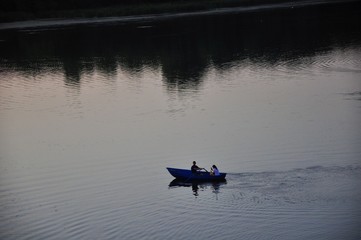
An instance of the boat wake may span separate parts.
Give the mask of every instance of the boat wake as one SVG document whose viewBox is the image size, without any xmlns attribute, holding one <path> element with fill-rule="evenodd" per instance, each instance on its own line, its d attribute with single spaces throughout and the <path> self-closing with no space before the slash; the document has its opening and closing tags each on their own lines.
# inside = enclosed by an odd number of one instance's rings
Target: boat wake
<svg viewBox="0 0 361 240">
<path fill-rule="evenodd" d="M 199 184 L 170 182 L 169 188 L 172 192 L 169 200 L 176 205 L 182 204 L 182 209 L 195 215 L 205 215 L 205 212 L 212 212 L 207 218 L 222 219 L 221 232 L 239 233 L 242 239 L 338 239 L 342 238 L 349 239 L 355 239 L 360 234 L 361 198 L 361 191 L 359 187 L 361 183 L 361 167 L 350 166 L 346 167 L 328 167 L 316 166 L 303 169 L 296 169 L 288 171 L 243 173 L 228 173 L 226 184 L 203 183 Z M 259 230 L 259 225 L 264 226 L 266 234 Z M 212 228 L 204 224 L 203 228 L 211 232 Z M 189 201 L 192 197 L 195 201 Z"/>
<path fill-rule="evenodd" d="M 361 167 L 347 166 L 349 167 L 326 167 L 316 166 L 303 169 L 299 169 L 283 172 L 240 173 L 229 174 L 228 179 L 229 184 L 225 187 L 228 191 L 232 192 L 233 200 L 239 200 L 257 203 L 271 203 L 279 205 L 290 204 L 310 204 L 315 203 L 319 204 L 342 203 L 347 203 L 358 204 L 361 200 L 361 191 L 358 186 L 361 184 Z"/>
<path fill-rule="evenodd" d="M 361 166 L 335 167 L 329 167 L 315 166 L 309 168 L 275 172 L 231 173 L 227 174 L 227 181 L 222 183 L 190 183 L 174 180 L 169 185 L 170 189 L 181 187 L 191 187 L 194 189 L 203 191 L 201 195 L 197 194 L 196 196 L 208 196 L 207 191 L 214 192 L 221 195 L 229 204 L 241 201 L 249 204 L 266 205 L 270 204 L 279 206 L 283 205 L 308 204 L 343 204 L 351 206 L 360 205 L 361 199 L 361 191 L 359 187 L 361 183 Z"/>
</svg>

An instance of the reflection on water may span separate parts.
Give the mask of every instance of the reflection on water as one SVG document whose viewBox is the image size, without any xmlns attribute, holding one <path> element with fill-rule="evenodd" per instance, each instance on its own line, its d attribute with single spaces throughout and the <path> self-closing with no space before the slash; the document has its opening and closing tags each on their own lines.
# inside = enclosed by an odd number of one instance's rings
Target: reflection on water
<svg viewBox="0 0 361 240">
<path fill-rule="evenodd" d="M 360 117 L 361 42 L 359 2 L 349 7 L 336 5 L 236 14 L 184 18 L 124 24 L 70 26 L 62 28 L 5 30 L 0 33 L 0 239 L 252 239 L 358 239 L 360 235 L 360 184 L 361 134 Z M 165 166 L 184 168 L 195 159 L 202 167 L 215 164 L 228 174 L 226 183 L 181 183 L 173 181 L 166 187 L 172 177 L 165 170 Z"/>
<path fill-rule="evenodd" d="M 220 191 L 221 187 L 226 184 L 227 184 L 227 181 L 209 182 L 200 182 L 194 181 L 190 182 L 186 182 L 175 179 L 169 183 L 169 187 L 171 188 L 184 187 L 191 187 L 193 195 L 197 197 L 199 195 L 199 191 L 205 191 L 209 190 L 216 195 L 217 198 Z"/>
<path fill-rule="evenodd" d="M 281 64 L 286 67 L 296 67 L 300 65 L 306 68 L 313 64 L 312 57 L 335 48 L 357 43 L 359 39 L 359 16 L 350 13 L 350 9 L 345 13 L 341 7 L 331 5 L 330 7 L 321 6 L 303 9 L 268 11 L 262 13 L 232 14 L 224 16 L 193 17 L 180 20 L 158 21 L 147 23 L 150 27 L 142 29 L 143 22 L 120 25 L 107 25 L 99 27 L 79 27 L 75 26 L 55 31 L 41 31 L 41 29 L 13 31 L 3 31 L 0 47 L 1 55 L 1 66 L 22 72 L 27 75 L 31 75 L 44 71 L 64 71 L 66 84 L 78 86 L 83 75 L 97 70 L 110 75 L 116 75 L 119 68 L 131 75 L 144 69 L 161 69 L 164 82 L 169 90 L 177 90 L 198 89 L 202 83 L 205 74 L 211 66 L 224 71 L 232 67 L 234 62 L 247 61 L 262 67 L 273 68 Z"/>
</svg>

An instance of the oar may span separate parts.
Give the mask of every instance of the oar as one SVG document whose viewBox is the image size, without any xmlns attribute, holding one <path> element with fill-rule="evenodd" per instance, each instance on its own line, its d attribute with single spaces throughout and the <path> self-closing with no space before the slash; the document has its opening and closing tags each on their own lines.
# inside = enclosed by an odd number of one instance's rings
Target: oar
<svg viewBox="0 0 361 240">
<path fill-rule="evenodd" d="M 185 180 L 186 183 L 193 175 L 193 172 L 192 175 Z M 208 173 L 207 169 L 203 168 L 200 168 L 206 171 Z"/>
<path fill-rule="evenodd" d="M 187 178 L 184 182 L 186 183 L 192 176 L 191 176 Z"/>
<path fill-rule="evenodd" d="M 185 180 L 186 183 L 190 178 L 191 178 L 193 174 L 192 172 L 192 175 Z M 207 169 L 203 168 L 200 168 L 206 171 L 208 173 Z"/>
</svg>

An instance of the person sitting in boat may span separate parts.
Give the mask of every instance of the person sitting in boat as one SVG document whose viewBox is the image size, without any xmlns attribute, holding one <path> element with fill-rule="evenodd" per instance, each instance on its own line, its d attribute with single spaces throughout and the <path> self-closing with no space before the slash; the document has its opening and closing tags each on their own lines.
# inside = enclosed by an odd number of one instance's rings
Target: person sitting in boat
<svg viewBox="0 0 361 240">
<path fill-rule="evenodd" d="M 211 175 L 215 176 L 219 176 L 220 174 L 218 169 L 214 164 L 211 168 Z"/>
<path fill-rule="evenodd" d="M 193 161 L 193 166 L 192 164 L 191 169 L 192 173 L 196 173 L 201 170 L 205 168 L 200 168 L 196 165 L 196 161 Z"/>
</svg>

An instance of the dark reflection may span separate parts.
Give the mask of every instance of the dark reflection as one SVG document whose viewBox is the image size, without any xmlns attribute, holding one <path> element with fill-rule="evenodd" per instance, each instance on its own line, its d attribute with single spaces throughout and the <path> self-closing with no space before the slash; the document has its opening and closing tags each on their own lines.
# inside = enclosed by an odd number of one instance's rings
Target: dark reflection
<svg viewBox="0 0 361 240">
<path fill-rule="evenodd" d="M 203 191 L 206 190 L 210 189 L 217 197 L 219 192 L 220 194 L 220 189 L 223 185 L 227 184 L 227 181 L 226 180 L 214 182 L 203 182 L 193 181 L 189 182 L 185 181 L 181 181 L 177 179 L 175 179 L 169 183 L 169 187 L 171 188 L 180 187 L 191 187 L 192 191 L 192 194 L 197 197 L 198 195 L 199 197 L 199 190 Z"/>
<path fill-rule="evenodd" d="M 361 92 L 350 92 L 352 93 L 347 93 L 343 94 L 347 97 L 346 99 L 352 100 L 356 100 L 361 101 Z"/>
<path fill-rule="evenodd" d="M 67 60 L 63 62 L 63 66 L 65 78 L 65 84 L 68 86 L 79 86 L 80 84 L 82 67 L 80 61 L 72 59 L 67 59 Z"/>
<path fill-rule="evenodd" d="M 361 44 L 360 19 L 360 2 L 314 6 L 302 8 L 276 10 L 259 12 L 237 13 L 224 15 L 189 17 L 150 22 L 136 22 L 100 25 L 75 26 L 58 29 L 6 30 L 0 32 L 0 67 L 13 69 L 29 74 L 34 74 L 51 69 L 64 70 L 66 85 L 79 86 L 83 72 L 97 70 L 109 76 L 115 75 L 119 66 L 130 74 L 142 71 L 146 68 L 161 69 L 164 82 L 169 91 L 184 91 L 190 89 L 198 89 L 207 70 L 211 66 L 221 70 L 226 70 L 235 61 L 246 60 L 271 68 L 280 61 L 296 60 L 305 56 L 314 56 L 321 52 L 329 51 L 336 47 L 341 47 Z M 297 60 L 291 63 L 297 65 Z"/>
</svg>

